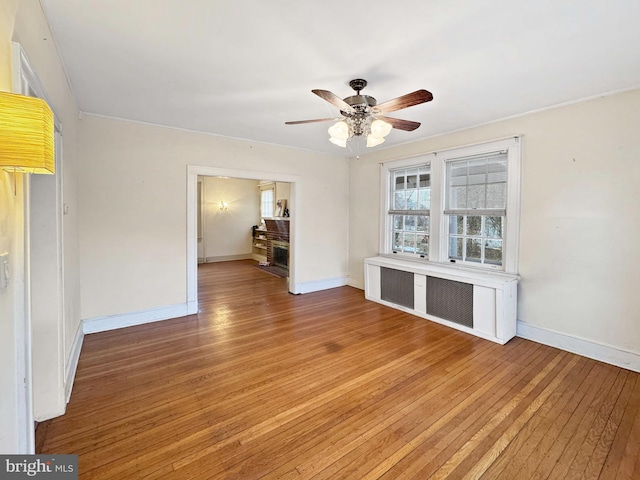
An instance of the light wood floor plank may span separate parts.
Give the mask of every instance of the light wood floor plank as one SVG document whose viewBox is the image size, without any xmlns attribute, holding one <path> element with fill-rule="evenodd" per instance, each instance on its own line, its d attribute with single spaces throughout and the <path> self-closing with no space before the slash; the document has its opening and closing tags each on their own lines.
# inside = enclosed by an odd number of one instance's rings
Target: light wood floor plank
<svg viewBox="0 0 640 480">
<path fill-rule="evenodd" d="M 640 375 L 516 337 L 504 347 L 363 299 L 361 291 L 347 286 L 298 296 L 287 293 L 286 280 L 261 272 L 251 260 L 202 265 L 199 269 L 199 314 L 86 336 L 67 413 L 39 427 L 40 453 L 78 453 L 81 480 L 142 479 L 276 479 L 280 480 L 323 479 L 544 479 L 549 478 L 632 479 L 640 473 Z"/>
</svg>

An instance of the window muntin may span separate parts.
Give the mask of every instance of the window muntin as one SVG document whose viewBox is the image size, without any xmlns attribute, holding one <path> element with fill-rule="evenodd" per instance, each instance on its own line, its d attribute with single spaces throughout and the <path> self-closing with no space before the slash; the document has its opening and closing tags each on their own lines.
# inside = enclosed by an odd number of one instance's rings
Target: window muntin
<svg viewBox="0 0 640 480">
<path fill-rule="evenodd" d="M 431 181 L 430 168 L 427 164 L 406 168 L 395 169 L 390 172 L 390 208 L 388 212 L 391 218 L 391 252 L 428 258 L 429 242 L 429 220 L 431 200 Z"/>
</svg>

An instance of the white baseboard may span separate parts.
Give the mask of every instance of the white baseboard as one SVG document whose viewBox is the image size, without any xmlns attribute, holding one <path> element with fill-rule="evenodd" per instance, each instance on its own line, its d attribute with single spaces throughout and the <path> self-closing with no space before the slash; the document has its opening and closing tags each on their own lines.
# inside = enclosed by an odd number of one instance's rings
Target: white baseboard
<svg viewBox="0 0 640 480">
<path fill-rule="evenodd" d="M 347 285 L 347 277 L 339 277 L 335 278 L 321 280 L 306 282 L 299 282 L 295 284 L 293 290 L 292 288 L 292 293 L 297 294 L 302 294 L 339 287 Z"/>
<path fill-rule="evenodd" d="M 84 338 L 83 325 L 81 322 L 77 330 L 66 366 L 65 373 L 65 395 L 66 403 L 68 403 L 71 395 L 77 368 Z"/>
<path fill-rule="evenodd" d="M 193 301 L 188 301 L 187 304 L 187 310 L 186 314 L 188 315 L 197 314 L 198 312 L 198 304 L 197 300 Z"/>
<path fill-rule="evenodd" d="M 83 334 L 96 333 L 121 328 L 185 316 L 189 314 L 189 304 L 179 304 L 170 306 L 156 308 L 148 310 L 93 318 L 83 320 Z"/>
<path fill-rule="evenodd" d="M 251 253 L 247 254 L 243 254 L 223 256 L 206 257 L 205 262 L 208 263 L 213 263 L 238 260 L 243 260 L 252 259 L 253 257 Z"/>
<path fill-rule="evenodd" d="M 356 288 L 363 290 L 365 289 L 365 285 L 364 278 L 362 277 L 357 277 L 349 276 L 348 279 L 347 285 Z"/>
<path fill-rule="evenodd" d="M 521 321 L 517 321 L 517 336 L 590 358 L 633 371 L 640 372 L 640 354 L 638 353 L 627 351 L 611 346 L 572 336 L 542 328 L 533 326 Z"/>
</svg>

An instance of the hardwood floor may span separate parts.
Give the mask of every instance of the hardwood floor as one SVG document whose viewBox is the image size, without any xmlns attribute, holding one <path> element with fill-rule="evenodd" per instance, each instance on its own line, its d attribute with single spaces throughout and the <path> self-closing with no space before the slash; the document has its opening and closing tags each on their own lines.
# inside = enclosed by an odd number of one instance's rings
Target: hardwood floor
<svg viewBox="0 0 640 480">
<path fill-rule="evenodd" d="M 365 300 L 362 291 L 346 287 L 298 296 L 287 293 L 285 280 L 260 271 L 249 261 L 207 264 L 200 267 L 200 314 L 192 316 L 85 336 L 72 397 L 65 415 L 47 422 L 41 453 L 79 453 L 80 479 L 400 479 L 640 479 L 640 387 L 639 374 L 518 338 L 501 346 Z"/>
</svg>

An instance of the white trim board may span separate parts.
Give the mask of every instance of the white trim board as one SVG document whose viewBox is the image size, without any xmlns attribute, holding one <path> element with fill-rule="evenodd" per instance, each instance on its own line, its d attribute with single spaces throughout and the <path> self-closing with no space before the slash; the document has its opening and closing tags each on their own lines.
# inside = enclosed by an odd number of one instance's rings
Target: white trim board
<svg viewBox="0 0 640 480">
<path fill-rule="evenodd" d="M 532 341 L 557 348 L 623 368 L 637 372 L 640 372 L 640 354 L 619 349 L 615 347 L 598 343 L 546 329 L 530 325 L 521 321 L 517 321 L 517 336 Z"/>
<path fill-rule="evenodd" d="M 364 277 L 360 276 L 349 276 L 348 278 L 347 285 L 358 289 L 363 290 L 365 289 L 365 282 Z"/>
<path fill-rule="evenodd" d="M 188 315 L 188 304 L 179 304 L 170 306 L 155 308 L 147 310 L 85 319 L 82 322 L 82 330 L 84 334 L 97 333 L 121 328 L 149 323 L 181 317 Z"/>
<path fill-rule="evenodd" d="M 78 327 L 67 362 L 65 372 L 65 398 L 67 404 L 70 400 L 76 373 L 84 338 L 83 326 L 82 322 Z"/>
<path fill-rule="evenodd" d="M 301 211 L 301 179 L 300 175 L 295 175 L 272 172 L 265 172 L 192 165 L 187 165 L 186 179 L 187 187 L 187 221 L 186 228 L 187 250 L 187 267 L 186 271 L 187 301 L 188 311 L 184 314 L 195 314 L 198 310 L 197 287 L 198 283 L 197 272 L 197 217 L 198 213 L 197 204 L 197 182 L 198 176 L 214 176 L 255 180 L 267 180 L 290 183 L 290 192 L 289 205 L 295 206 L 295 211 Z M 295 213 L 290 219 L 289 276 L 289 292 L 294 293 L 303 293 L 296 282 L 298 259 L 297 247 L 298 243 L 298 226 Z"/>
<path fill-rule="evenodd" d="M 304 294 L 348 285 L 347 284 L 347 277 L 338 277 L 334 278 L 305 282 L 300 282 L 290 286 L 290 292 L 296 294 Z"/>
<path fill-rule="evenodd" d="M 223 256 L 211 256 L 206 258 L 204 263 L 214 263 L 230 261 L 241 260 L 250 260 L 253 258 L 251 252 L 246 254 L 229 255 Z"/>
</svg>

